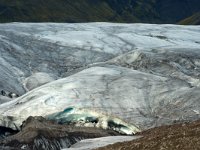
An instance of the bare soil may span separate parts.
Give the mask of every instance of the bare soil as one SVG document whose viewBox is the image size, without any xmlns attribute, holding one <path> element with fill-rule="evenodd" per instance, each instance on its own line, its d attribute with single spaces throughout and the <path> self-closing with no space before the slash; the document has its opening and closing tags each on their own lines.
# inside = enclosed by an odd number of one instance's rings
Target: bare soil
<svg viewBox="0 0 200 150">
<path fill-rule="evenodd" d="M 177 124 L 169 126 L 164 126 L 151 129 L 142 132 L 137 135 L 139 135 L 143 136 L 142 138 L 135 140 L 127 142 L 124 142 L 118 143 L 101 148 L 97 149 L 100 150 L 200 150 L 200 121 L 194 121 L 196 122 L 189 123 Z"/>
</svg>

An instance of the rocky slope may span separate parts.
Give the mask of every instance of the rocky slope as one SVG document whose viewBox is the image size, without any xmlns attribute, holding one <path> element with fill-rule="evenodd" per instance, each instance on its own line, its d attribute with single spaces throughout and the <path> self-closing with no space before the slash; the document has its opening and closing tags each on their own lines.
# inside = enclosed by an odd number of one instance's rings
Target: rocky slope
<svg viewBox="0 0 200 150">
<path fill-rule="evenodd" d="M 169 150 L 173 149 L 174 150 L 178 150 L 183 149 L 181 150 L 186 150 L 190 149 L 197 150 L 199 149 L 200 145 L 198 141 L 200 140 L 200 121 L 196 121 L 196 122 L 180 124 L 178 124 L 170 126 L 165 126 L 152 129 L 145 131 L 139 134 L 144 137 L 128 142 L 122 142 L 107 146 L 108 147 L 99 148 L 96 150 L 122 150 L 120 149 L 136 150 L 141 149 L 139 150 L 144 150 L 148 149 L 149 150 L 162 149 Z"/>
<path fill-rule="evenodd" d="M 176 23 L 192 15 L 200 10 L 200 4 L 199 0 L 147 0 L 149 1 L 141 0 L 94 0 L 78 0 L 74 1 L 68 0 L 33 0 L 0 0 L 0 22 L 108 22 L 127 22 L 132 23 L 136 22 L 145 23 Z"/>
<path fill-rule="evenodd" d="M 58 150 L 64 148 L 70 147 L 70 146 L 78 141 L 89 138 L 93 138 L 118 135 L 116 132 L 103 130 L 102 129 L 92 128 L 81 128 L 72 126 L 62 125 L 57 124 L 57 123 L 46 120 L 42 117 L 30 117 L 24 122 L 23 122 L 21 131 L 18 133 L 14 135 L 8 137 L 4 139 L 0 142 L 1 147 L 0 148 L 2 149 L 6 148 L 15 149 L 39 150 L 37 149 L 44 150 Z"/>
<path fill-rule="evenodd" d="M 200 25 L 200 12 L 198 12 L 196 13 L 191 16 L 180 21 L 179 24 L 186 25 Z"/>
</svg>

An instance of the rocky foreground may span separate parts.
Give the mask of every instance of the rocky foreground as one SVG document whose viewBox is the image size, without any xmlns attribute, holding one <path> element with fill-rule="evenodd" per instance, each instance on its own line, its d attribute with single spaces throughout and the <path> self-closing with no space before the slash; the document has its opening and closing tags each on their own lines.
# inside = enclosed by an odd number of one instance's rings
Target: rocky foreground
<svg viewBox="0 0 200 150">
<path fill-rule="evenodd" d="M 120 143 L 118 143 L 101 148 L 95 149 L 98 150 L 148 150 L 156 150 L 154 149 L 161 150 L 181 150 L 179 149 L 186 150 L 199 150 L 200 146 L 199 139 L 200 141 L 200 121 L 195 121 L 197 122 L 178 124 L 169 126 L 165 126 L 159 127 L 142 132 L 139 135 L 143 137 L 132 141 Z"/>
<path fill-rule="evenodd" d="M 16 150 L 20 149 L 35 150 L 58 150 L 62 148 L 66 148 L 69 147 L 79 141 L 84 139 L 101 137 L 110 136 L 114 136 L 119 135 L 117 132 L 106 130 L 96 128 L 76 127 L 72 125 L 60 125 L 54 122 L 50 121 L 47 120 L 42 117 L 30 117 L 24 122 L 23 123 L 21 129 L 18 133 L 14 133 L 8 130 L 6 132 L 12 134 L 1 141 L 0 142 L 0 149 L 11 149 Z"/>
<path fill-rule="evenodd" d="M 179 123 L 192 122 L 200 119 L 200 104 L 199 100 L 200 96 L 200 26 L 194 26 L 131 24 L 95 23 L 83 24 L 57 24 L 49 23 L 38 24 L 12 23 L 12 24 L 0 24 L 0 77 L 0 130 L 1 145 L 7 146 L 24 147 L 24 143 L 22 135 L 31 135 L 32 139 L 26 138 L 30 144 L 37 138 L 39 131 L 47 135 L 51 134 L 56 140 L 61 134 L 56 130 L 61 130 L 65 132 L 64 136 L 65 142 L 76 135 L 70 132 L 81 132 L 81 137 L 85 138 L 88 133 L 83 133 L 90 128 L 92 132 L 90 137 L 103 137 L 98 131 L 105 131 L 105 135 L 109 136 L 108 130 L 118 134 L 133 135 L 143 131 L 157 127 Z M 42 126 L 53 126 L 50 122 L 57 123 L 55 130 L 46 128 L 30 130 L 26 127 L 20 125 L 31 116 L 42 116 L 47 123 L 42 122 Z M 41 145 L 45 145 L 46 141 L 56 145 L 52 140 L 48 141 L 53 138 L 48 135 Z M 66 144 L 60 148 L 65 148 L 70 146 Z M 68 128 L 74 125 L 75 129 Z M 55 145 L 54 149 L 58 149 Z"/>
</svg>

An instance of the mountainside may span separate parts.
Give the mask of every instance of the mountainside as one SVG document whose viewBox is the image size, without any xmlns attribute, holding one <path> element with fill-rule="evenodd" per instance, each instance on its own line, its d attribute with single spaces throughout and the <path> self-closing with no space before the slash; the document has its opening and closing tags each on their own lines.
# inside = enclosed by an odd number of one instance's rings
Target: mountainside
<svg viewBox="0 0 200 150">
<path fill-rule="evenodd" d="M 16 0 L 0 0 L 0 22 L 104 22 L 108 21 L 115 22 L 133 22 L 152 23 L 176 23 L 192 15 L 200 10 L 200 1 L 198 0 L 140 0 L 82 0 L 70 1 L 72 0 Z"/>
<path fill-rule="evenodd" d="M 200 12 L 196 13 L 193 15 L 179 22 L 179 24 L 186 25 L 200 25 Z"/>
</svg>

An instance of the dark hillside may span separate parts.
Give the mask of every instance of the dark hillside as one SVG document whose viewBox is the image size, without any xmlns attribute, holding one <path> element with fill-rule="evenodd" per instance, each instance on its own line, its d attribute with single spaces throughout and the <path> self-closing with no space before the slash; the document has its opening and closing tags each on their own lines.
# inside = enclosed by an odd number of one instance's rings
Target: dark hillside
<svg viewBox="0 0 200 150">
<path fill-rule="evenodd" d="M 145 23 L 176 23 L 186 18 L 191 16 L 200 10 L 200 0 L 136 0 L 74 0 L 76 1 L 68 0 L 0 0 L 0 22 L 103 22 L 107 21 L 112 22 L 125 22 L 132 23 L 136 22 Z"/>
</svg>

